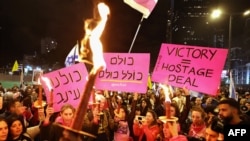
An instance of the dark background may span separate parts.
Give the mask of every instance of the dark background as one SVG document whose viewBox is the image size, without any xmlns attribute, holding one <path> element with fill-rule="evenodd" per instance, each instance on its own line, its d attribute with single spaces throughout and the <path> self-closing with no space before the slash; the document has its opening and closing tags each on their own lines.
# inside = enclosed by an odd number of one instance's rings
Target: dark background
<svg viewBox="0 0 250 141">
<path fill-rule="evenodd" d="M 9 64 L 13 65 L 15 60 L 22 60 L 24 54 L 32 55 L 41 54 L 41 39 L 48 37 L 53 38 L 57 43 L 56 48 L 46 55 L 46 62 L 52 64 L 56 62 L 63 64 L 67 55 L 72 48 L 84 35 L 83 26 L 83 21 L 87 18 L 92 18 L 92 0 L 1 0 L 0 23 L 0 67 Z M 105 53 L 106 52 L 128 52 L 137 28 L 143 15 L 123 2 L 123 0 L 106 0 L 111 10 L 111 15 L 104 32 L 102 38 Z M 151 71 L 155 64 L 161 43 L 166 41 L 167 15 L 170 5 L 168 0 L 159 0 L 154 10 L 148 19 L 144 19 L 131 52 L 150 53 L 151 55 Z M 222 5 L 228 11 L 238 12 L 248 7 L 250 8 L 249 0 L 216 0 L 215 4 Z M 240 34 L 241 26 L 237 27 L 234 27 L 234 35 Z M 178 8 L 178 0 L 175 5 L 180 11 L 182 8 L 180 4 Z M 221 24 L 225 27 L 228 23 Z"/>
</svg>

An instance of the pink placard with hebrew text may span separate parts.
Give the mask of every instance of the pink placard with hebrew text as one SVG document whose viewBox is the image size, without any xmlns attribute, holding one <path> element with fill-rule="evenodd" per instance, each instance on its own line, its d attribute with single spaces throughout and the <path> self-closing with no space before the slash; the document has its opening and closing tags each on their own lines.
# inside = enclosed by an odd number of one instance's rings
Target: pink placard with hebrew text
<svg viewBox="0 0 250 141">
<path fill-rule="evenodd" d="M 84 63 L 79 63 L 74 65 L 64 68 L 48 73 L 44 74 L 42 77 L 48 78 L 50 81 L 51 86 L 52 84 L 53 94 L 53 107 L 55 112 L 58 112 L 63 105 L 67 103 L 73 105 L 76 109 L 80 101 L 80 99 L 84 91 L 85 85 L 87 81 L 88 72 Z M 45 81 L 41 81 L 45 93 L 47 98 L 47 103 L 50 103 L 50 91 L 48 85 Z"/>
<path fill-rule="evenodd" d="M 106 64 L 106 69 L 100 72 L 97 77 L 95 85 L 96 89 L 105 90 L 117 91 L 132 92 L 145 93 L 147 90 L 147 82 L 149 70 L 150 56 L 150 54 L 144 53 L 104 53 L 104 57 Z"/>
<path fill-rule="evenodd" d="M 188 89 L 197 91 L 205 93 L 205 94 L 214 95 L 217 93 L 218 88 L 220 84 L 222 70 L 224 66 L 228 51 L 227 49 L 202 47 L 182 45 L 170 44 L 162 44 L 154 70 L 152 76 L 152 81 L 169 84 L 178 87 L 187 87 Z"/>
</svg>

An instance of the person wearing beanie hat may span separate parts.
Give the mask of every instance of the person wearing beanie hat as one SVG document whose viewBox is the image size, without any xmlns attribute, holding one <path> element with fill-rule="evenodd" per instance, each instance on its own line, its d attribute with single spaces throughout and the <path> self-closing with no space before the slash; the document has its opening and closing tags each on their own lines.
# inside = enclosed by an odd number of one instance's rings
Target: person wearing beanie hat
<svg viewBox="0 0 250 141">
<path fill-rule="evenodd" d="M 211 123 L 211 122 L 213 118 L 214 117 L 218 115 L 216 114 L 218 114 L 216 110 L 216 106 L 210 105 L 209 105 L 205 108 L 204 109 L 204 110 L 207 115 L 205 121 L 207 126 L 208 125 Z"/>
</svg>

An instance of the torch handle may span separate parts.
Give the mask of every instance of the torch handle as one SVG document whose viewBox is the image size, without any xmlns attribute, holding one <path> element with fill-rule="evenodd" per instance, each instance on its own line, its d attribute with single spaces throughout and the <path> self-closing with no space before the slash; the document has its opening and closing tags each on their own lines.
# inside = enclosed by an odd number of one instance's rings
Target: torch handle
<svg viewBox="0 0 250 141">
<path fill-rule="evenodd" d="M 75 114 L 76 115 L 71 125 L 71 128 L 77 130 L 81 130 L 82 128 L 83 122 L 82 117 L 84 117 L 87 110 L 88 102 L 91 95 L 92 91 L 95 81 L 96 78 L 98 73 L 102 70 L 102 67 L 100 67 L 94 74 L 92 70 L 89 75 L 89 79 L 86 84 L 85 87 L 83 95 L 81 98 L 80 102 L 78 106 L 77 110 Z"/>
<path fill-rule="evenodd" d="M 39 91 L 38 96 L 38 105 L 42 107 L 42 85 L 39 85 L 38 87 Z"/>
<path fill-rule="evenodd" d="M 165 103 L 166 107 L 166 118 L 169 119 L 171 118 L 170 111 L 170 102 L 167 102 Z"/>
<path fill-rule="evenodd" d="M 51 89 L 50 94 L 50 101 L 48 105 L 51 107 L 53 107 L 53 89 Z"/>
</svg>

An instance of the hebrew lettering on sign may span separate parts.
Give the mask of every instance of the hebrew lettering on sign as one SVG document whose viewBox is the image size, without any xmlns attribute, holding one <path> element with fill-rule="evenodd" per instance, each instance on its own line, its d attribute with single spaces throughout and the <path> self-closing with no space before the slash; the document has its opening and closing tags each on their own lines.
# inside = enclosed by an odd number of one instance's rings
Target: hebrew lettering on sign
<svg viewBox="0 0 250 141">
<path fill-rule="evenodd" d="M 56 103 L 59 104 L 63 104 L 68 103 L 69 99 L 78 100 L 80 97 L 80 90 L 78 89 L 74 90 L 71 90 L 63 92 L 65 93 L 59 93 L 61 92 L 56 93 L 56 95 L 60 95 L 59 96 Z"/>
<path fill-rule="evenodd" d="M 132 57 L 121 57 L 118 55 L 116 56 L 111 58 L 110 60 L 110 64 L 113 65 L 134 65 L 134 58 Z"/>
<path fill-rule="evenodd" d="M 85 86 L 87 80 L 86 79 L 88 75 L 87 69 L 83 63 L 79 63 L 74 65 L 45 74 L 43 76 L 47 77 L 50 79 L 53 89 L 53 97 L 54 95 L 53 101 L 53 106 L 56 112 L 60 110 L 61 106 L 65 104 L 65 103 L 69 103 L 73 105 L 75 107 L 77 107 L 80 100 L 80 98 L 84 90 Z M 43 87 L 46 94 L 47 97 L 50 93 L 45 83 L 44 85 L 42 81 L 42 83 Z"/>
<path fill-rule="evenodd" d="M 96 82 L 96 87 L 97 89 L 101 89 L 130 92 L 134 92 L 145 93 L 147 89 L 147 82 L 149 71 L 150 56 L 149 54 L 141 53 L 104 53 L 104 57 L 107 65 L 105 70 L 101 71 L 98 75 Z"/>
</svg>

